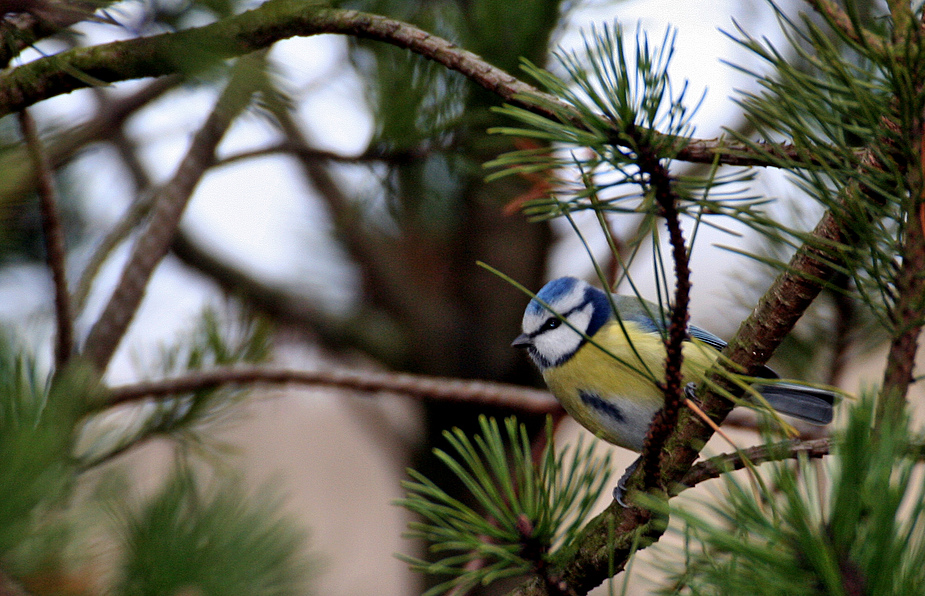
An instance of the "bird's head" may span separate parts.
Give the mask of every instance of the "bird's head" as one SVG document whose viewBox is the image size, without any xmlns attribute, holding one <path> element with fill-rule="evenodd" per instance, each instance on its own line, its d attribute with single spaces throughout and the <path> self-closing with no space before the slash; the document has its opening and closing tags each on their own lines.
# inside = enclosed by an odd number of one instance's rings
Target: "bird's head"
<svg viewBox="0 0 925 596">
<path fill-rule="evenodd" d="M 512 346 L 525 348 L 540 370 L 561 365 L 574 355 L 585 342 L 585 336 L 592 337 L 611 318 L 611 308 L 605 293 L 584 281 L 571 277 L 562 277 L 547 283 L 527 306 L 522 320 L 522 333 L 513 341 Z"/>
</svg>

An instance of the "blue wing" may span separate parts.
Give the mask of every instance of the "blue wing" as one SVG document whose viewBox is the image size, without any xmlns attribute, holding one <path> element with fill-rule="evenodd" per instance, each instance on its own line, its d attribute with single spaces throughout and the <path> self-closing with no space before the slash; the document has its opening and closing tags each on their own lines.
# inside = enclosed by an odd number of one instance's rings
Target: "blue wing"
<svg viewBox="0 0 925 596">
<path fill-rule="evenodd" d="M 689 325 L 688 330 L 689 336 L 702 342 L 718 350 L 722 350 L 728 343 L 717 336 L 705 330 L 694 325 Z"/>
</svg>

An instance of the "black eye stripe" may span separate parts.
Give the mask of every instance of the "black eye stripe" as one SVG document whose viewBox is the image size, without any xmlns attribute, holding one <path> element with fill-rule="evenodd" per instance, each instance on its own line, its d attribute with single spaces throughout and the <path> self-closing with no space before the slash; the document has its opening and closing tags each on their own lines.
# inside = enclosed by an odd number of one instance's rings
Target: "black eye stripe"
<svg viewBox="0 0 925 596">
<path fill-rule="evenodd" d="M 554 317 L 546 320 L 540 328 L 546 331 L 558 328 L 561 324 L 562 321 L 559 319 Z"/>
<path fill-rule="evenodd" d="M 552 330 L 559 327 L 563 323 L 562 319 L 566 319 L 574 313 L 581 310 L 587 306 L 588 302 L 586 301 L 570 310 L 561 314 L 561 319 L 554 316 L 550 319 L 545 320 L 537 330 L 529 334 L 529 338 L 534 338 L 544 333 L 544 332 Z M 552 320 L 557 321 L 560 324 L 553 327 L 546 327 Z"/>
</svg>

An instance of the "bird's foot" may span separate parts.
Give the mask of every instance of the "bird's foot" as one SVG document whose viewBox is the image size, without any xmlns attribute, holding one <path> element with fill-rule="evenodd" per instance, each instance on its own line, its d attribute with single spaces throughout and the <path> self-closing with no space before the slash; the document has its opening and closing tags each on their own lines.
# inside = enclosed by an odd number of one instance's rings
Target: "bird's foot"
<svg viewBox="0 0 925 596">
<path fill-rule="evenodd" d="M 613 490 L 613 498 L 622 508 L 629 508 L 629 506 L 624 500 L 626 493 L 626 484 L 629 478 L 635 471 L 638 467 L 642 458 L 640 456 L 631 464 L 627 468 L 617 483 L 617 484 Z"/>
</svg>

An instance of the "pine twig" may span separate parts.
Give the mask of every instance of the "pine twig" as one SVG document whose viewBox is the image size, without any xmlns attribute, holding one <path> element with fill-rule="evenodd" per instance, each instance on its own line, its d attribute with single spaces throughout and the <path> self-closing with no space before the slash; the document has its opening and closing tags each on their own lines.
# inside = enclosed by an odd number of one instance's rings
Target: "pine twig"
<svg viewBox="0 0 925 596">
<path fill-rule="evenodd" d="M 54 286 L 54 298 L 56 322 L 55 363 L 58 370 L 66 365 L 72 354 L 74 343 L 73 316 L 67 284 L 66 269 L 66 252 L 63 227 L 57 203 L 51 167 L 37 133 L 35 121 L 27 111 L 23 110 L 19 114 L 20 127 L 31 159 L 36 178 L 36 190 L 39 198 L 46 258 L 51 274 Z"/>
<path fill-rule="evenodd" d="M 366 392 L 392 392 L 420 399 L 475 403 L 495 407 L 501 406 L 526 412 L 543 414 L 555 412 L 560 408 L 547 392 L 519 386 L 493 382 L 463 380 L 402 373 L 389 373 L 336 369 L 309 371 L 260 367 L 228 367 L 196 372 L 174 378 L 113 387 L 103 405 L 107 407 L 151 397 L 157 398 L 227 386 L 270 384 L 318 386 Z"/>
<path fill-rule="evenodd" d="M 691 468 L 671 490 L 672 497 L 704 481 L 716 478 L 724 473 L 742 469 L 749 465 L 757 465 L 768 462 L 789 459 L 796 459 L 800 457 L 821 458 L 829 454 L 831 449 L 831 438 L 823 438 L 804 441 L 798 440 L 791 440 L 769 445 L 760 445 L 745 449 L 738 452 L 719 455 L 698 463 Z"/>
<path fill-rule="evenodd" d="M 316 148 L 291 137 L 281 142 L 261 148 L 233 153 L 215 161 L 214 167 L 225 166 L 239 161 L 279 154 L 286 154 L 294 156 L 300 159 L 345 164 L 374 164 L 384 162 L 394 164 L 410 163 L 415 160 L 424 158 L 432 149 L 428 147 L 395 151 L 382 151 L 374 148 L 366 152 L 356 155 L 347 155 L 333 151 Z"/>
<path fill-rule="evenodd" d="M 232 77 L 203 126 L 196 134 L 188 151 L 170 182 L 159 191 L 154 201 L 149 222 L 141 234 L 106 307 L 92 328 L 86 343 L 86 355 L 100 371 L 105 370 L 141 302 L 148 282 L 156 267 L 166 254 L 186 206 L 197 184 L 214 160 L 215 149 L 236 116 L 249 104 L 251 96 L 255 90 L 252 78 L 255 58 L 245 57 L 236 64 Z"/>
</svg>

